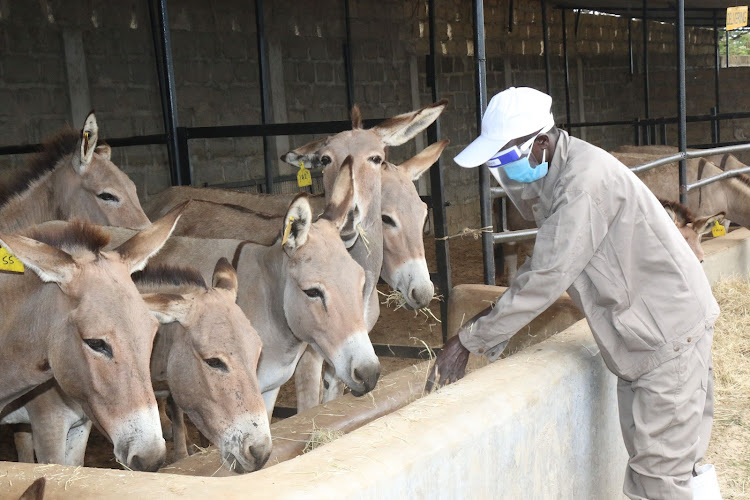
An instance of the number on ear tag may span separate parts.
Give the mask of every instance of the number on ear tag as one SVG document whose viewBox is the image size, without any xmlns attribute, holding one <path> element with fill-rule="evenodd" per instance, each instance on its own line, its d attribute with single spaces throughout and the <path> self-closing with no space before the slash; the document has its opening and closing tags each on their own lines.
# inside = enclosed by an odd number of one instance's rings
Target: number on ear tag
<svg viewBox="0 0 750 500">
<path fill-rule="evenodd" d="M 9 252 L 4 248 L 0 248 L 0 271 L 4 272 L 19 273 L 24 273 L 24 267 L 22 262 L 15 256 Z"/>
<path fill-rule="evenodd" d="M 722 225 L 717 221 L 715 221 L 715 223 L 713 227 L 712 228 L 712 233 L 713 237 L 718 237 L 726 235 L 726 231 L 724 226 Z"/>
<path fill-rule="evenodd" d="M 304 162 L 300 162 L 300 168 L 297 174 L 297 181 L 299 187 L 303 187 L 312 185 L 312 180 L 310 172 L 304 166 Z"/>
</svg>

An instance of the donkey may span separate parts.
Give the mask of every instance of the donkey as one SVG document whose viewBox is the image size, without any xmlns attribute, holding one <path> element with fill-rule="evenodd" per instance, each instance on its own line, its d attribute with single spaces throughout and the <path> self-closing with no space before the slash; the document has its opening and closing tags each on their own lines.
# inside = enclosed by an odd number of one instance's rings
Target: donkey
<svg viewBox="0 0 750 500">
<path fill-rule="evenodd" d="M 69 127 L 62 130 L 42 144 L 42 150 L 31 158 L 29 170 L 0 190 L 0 230 L 10 231 L 51 220 L 69 220 L 76 218 L 88 220 L 98 224 L 120 226 L 135 229 L 144 229 L 151 223 L 140 206 L 134 183 L 111 160 L 111 148 L 105 144 L 98 144 L 98 126 L 95 116 L 92 111 L 87 117 L 80 133 Z"/>
<path fill-rule="evenodd" d="M 258 367 L 258 378 L 268 413 L 272 411 L 280 386 L 291 378 L 298 360 L 308 344 L 321 354 L 356 395 L 361 396 L 374 388 L 380 373 L 380 365 L 368 337 L 364 319 L 363 291 L 365 284 L 364 270 L 350 256 L 340 239 L 341 229 L 348 221 L 353 195 L 352 159 L 346 161 L 330 193 L 330 199 L 322 215 L 314 221 L 308 197 L 303 193 L 294 198 L 278 228 L 279 236 L 272 245 L 266 246 L 249 241 L 200 239 L 181 237 L 172 238 L 156 258 L 155 263 L 190 262 L 205 276 L 209 273 L 208 262 L 223 256 L 231 259 L 239 276 L 238 303 L 260 335 L 263 347 Z M 109 228 L 115 241 L 126 238 L 129 232 L 121 229 Z"/>
<path fill-rule="evenodd" d="M 165 244 L 179 217 L 181 205 L 146 229 L 132 236 L 111 251 L 102 250 L 109 241 L 107 233 L 85 223 L 61 223 L 62 227 L 32 228 L 23 236 L 0 232 L 0 244 L 18 258 L 28 270 L 23 275 L 0 274 L 0 306 L 4 312 L 0 330 L 0 413 L 10 403 L 36 387 L 54 378 L 65 393 L 79 403 L 90 418 L 113 443 L 116 458 L 130 468 L 138 470 L 156 470 L 164 460 L 166 450 L 150 379 L 149 360 L 158 324 L 151 314 L 129 275 L 143 268 L 151 257 Z"/>
<path fill-rule="evenodd" d="M 271 452 L 270 430 L 256 374 L 261 348 L 260 338 L 242 311 L 235 303 L 238 285 L 236 273 L 227 260 L 222 257 L 213 271 L 213 287 L 208 287 L 203 278 L 195 269 L 153 265 L 134 275 L 135 282 L 149 308 L 162 325 L 157 334 L 151 358 L 151 375 L 153 383 L 166 382 L 170 392 L 167 402 L 172 425 L 175 448 L 173 459 L 177 460 L 188 457 L 182 414 L 184 410 L 201 432 L 220 448 L 224 465 L 240 473 L 261 469 Z M 35 395 L 23 407 L 26 413 L 15 417 L 15 423 L 31 423 L 37 460 L 41 463 L 57 463 L 69 465 L 83 465 L 85 449 L 91 424 L 78 404 L 55 386 Z"/>
<path fill-rule="evenodd" d="M 413 183 L 432 166 L 450 141 L 445 139 L 432 145 L 399 166 L 386 162 L 382 163 L 381 204 L 382 243 L 383 258 L 380 276 L 393 288 L 401 292 L 409 308 L 418 309 L 429 304 L 434 291 L 425 259 L 422 232 L 427 215 L 426 205 L 422 202 Z M 153 217 L 173 204 L 186 199 L 213 200 L 202 202 L 194 200 L 184 213 L 174 234 L 205 238 L 242 238 L 252 234 L 253 241 L 269 245 L 278 237 L 280 224 L 278 218 L 288 210 L 288 195 L 260 195 L 235 191 L 186 187 L 172 187 L 153 197 L 146 205 L 147 212 Z M 320 403 L 320 359 L 309 359 L 309 369 L 300 370 L 295 382 L 298 391 L 298 409 L 305 409 Z M 324 200 L 320 197 L 310 197 L 314 213 L 323 212 Z M 340 392 L 339 387 L 330 387 L 331 381 L 327 380 L 331 394 L 323 399 L 329 400 Z M 252 211 L 265 208 L 271 214 Z M 216 221 L 206 225 L 206 220 Z"/>
<path fill-rule="evenodd" d="M 711 216 L 696 219 L 692 213 L 686 206 L 674 201 L 659 200 L 693 252 L 701 263 L 705 257 L 701 242 L 702 236 L 711 232 L 712 228 L 717 221 L 721 225 L 724 220 L 724 211 Z"/>
</svg>

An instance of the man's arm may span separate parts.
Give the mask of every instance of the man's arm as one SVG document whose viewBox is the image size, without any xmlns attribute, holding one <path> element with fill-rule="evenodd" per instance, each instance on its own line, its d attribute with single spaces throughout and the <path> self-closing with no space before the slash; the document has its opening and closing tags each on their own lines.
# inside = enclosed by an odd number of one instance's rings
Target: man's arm
<svg viewBox="0 0 750 500">
<path fill-rule="evenodd" d="M 568 288 L 584 269 L 605 237 L 608 229 L 608 222 L 595 203 L 587 193 L 578 190 L 565 192 L 554 206 L 552 214 L 539 229 L 532 258 L 519 269 L 519 273 L 509 289 L 486 315 L 464 325 L 458 332 L 458 339 L 445 346 L 451 348 L 444 357 L 450 355 L 457 357 L 453 351 L 461 351 L 460 347 L 452 344 L 459 343 L 462 348 L 476 354 L 488 354 L 492 362 L 498 357 L 509 338 L 550 306 Z M 447 366 L 441 357 L 445 349 L 436 358 L 433 377 L 439 385 L 462 377 L 466 366 L 455 368 Z"/>
</svg>

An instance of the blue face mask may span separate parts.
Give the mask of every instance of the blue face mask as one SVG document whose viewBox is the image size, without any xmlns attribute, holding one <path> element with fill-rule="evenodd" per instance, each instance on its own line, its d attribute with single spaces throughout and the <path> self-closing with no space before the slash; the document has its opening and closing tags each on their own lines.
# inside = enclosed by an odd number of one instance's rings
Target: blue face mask
<svg viewBox="0 0 750 500">
<path fill-rule="evenodd" d="M 546 162 L 546 148 L 543 152 L 542 162 L 538 164 L 535 168 L 531 166 L 529 162 L 530 152 L 521 157 L 521 152 L 516 146 L 509 150 L 501 151 L 487 163 L 492 168 L 502 168 L 509 179 L 522 183 L 531 183 L 544 177 L 548 172 L 548 162 Z"/>
</svg>

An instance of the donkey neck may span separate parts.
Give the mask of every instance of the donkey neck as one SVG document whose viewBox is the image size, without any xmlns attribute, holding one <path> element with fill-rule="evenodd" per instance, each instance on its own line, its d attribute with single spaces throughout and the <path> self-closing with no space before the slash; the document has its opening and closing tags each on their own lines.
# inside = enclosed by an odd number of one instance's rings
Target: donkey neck
<svg viewBox="0 0 750 500">
<path fill-rule="evenodd" d="M 67 301 L 56 284 L 44 284 L 35 276 L 0 275 L 0 308 L 3 312 L 3 320 L 0 326 L 0 378 L 3 382 L 0 386 L 0 408 L 53 377 L 49 362 L 50 339 L 54 336 L 63 334 L 67 323 L 66 318 L 70 308 L 65 306 Z"/>
<path fill-rule="evenodd" d="M 383 234 L 380 196 L 376 196 L 368 208 L 368 214 L 361 224 L 363 233 L 349 250 L 351 257 L 364 269 L 366 278 L 364 291 L 365 319 L 368 331 L 372 329 L 379 316 L 379 304 L 376 287 L 380 276 L 383 259 Z"/>
<path fill-rule="evenodd" d="M 257 372 L 261 393 L 273 390 L 291 378 L 298 359 L 307 345 L 295 336 L 286 320 L 284 305 L 284 290 L 287 279 L 288 258 L 279 241 L 270 247 L 247 242 L 242 249 L 237 264 L 239 282 L 246 284 L 239 287 L 237 302 L 261 337 L 263 346 Z"/>
<path fill-rule="evenodd" d="M 714 184 L 725 184 L 726 187 L 724 192 L 726 197 L 727 209 L 726 217 L 730 220 L 746 228 L 750 228 L 750 181 L 746 178 L 732 178 L 725 181 L 720 181 Z"/>
<path fill-rule="evenodd" d="M 64 218 L 58 198 L 58 193 L 54 186 L 60 186 L 60 171 L 63 169 L 59 166 L 53 170 L 44 174 L 32 182 L 27 189 L 11 198 L 0 210 L 0 229 L 7 231 L 12 231 L 51 220 L 62 219 Z"/>
</svg>

